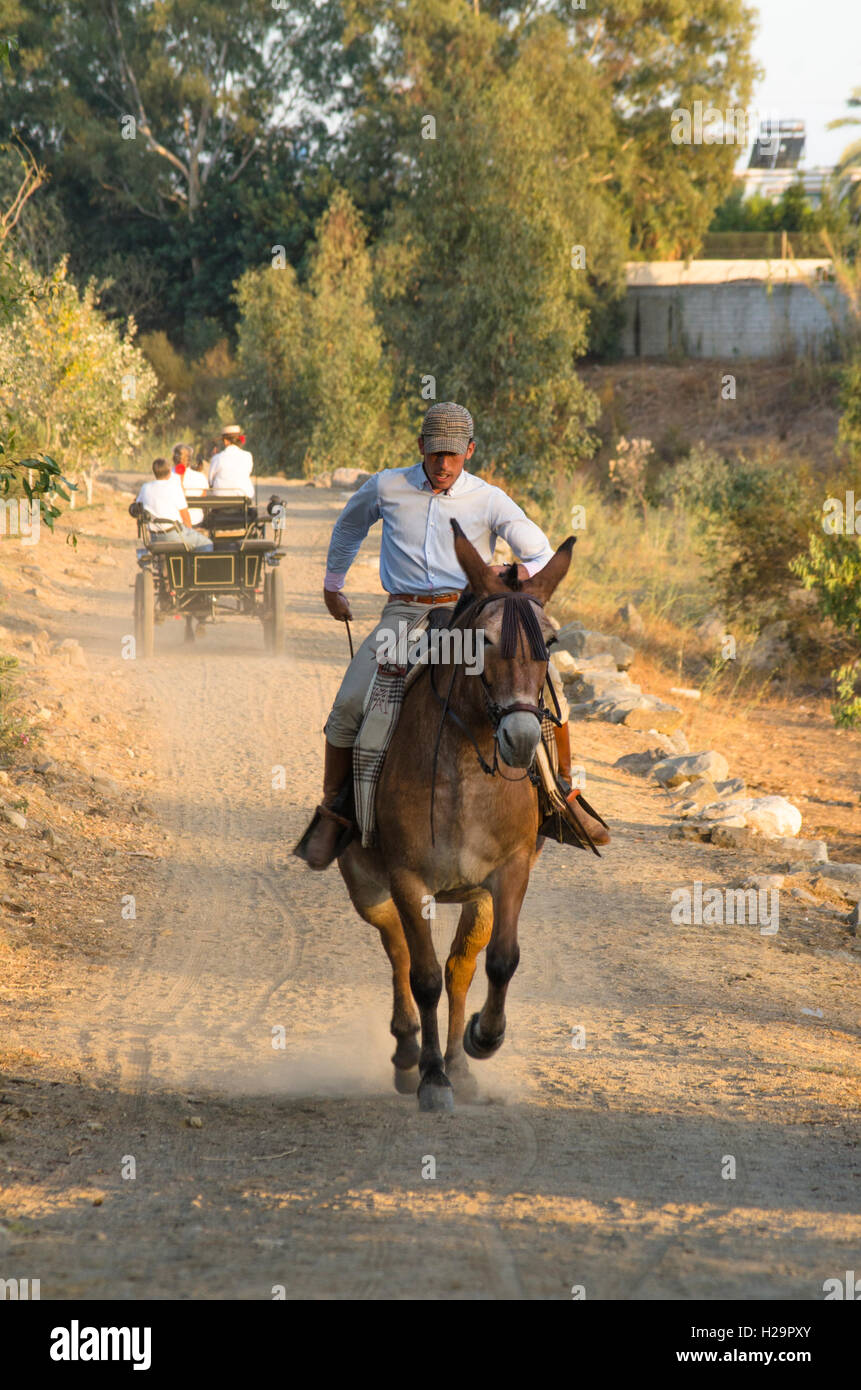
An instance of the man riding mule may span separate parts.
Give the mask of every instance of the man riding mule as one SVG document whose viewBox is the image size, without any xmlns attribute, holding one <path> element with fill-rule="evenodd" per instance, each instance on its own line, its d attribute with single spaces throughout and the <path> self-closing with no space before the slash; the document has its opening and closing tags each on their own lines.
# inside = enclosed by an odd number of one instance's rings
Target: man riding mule
<svg viewBox="0 0 861 1390">
<path fill-rule="evenodd" d="M 401 625 L 414 623 L 416 616 L 433 608 L 436 619 L 453 612 L 467 578 L 448 523 L 456 521 L 484 563 L 491 560 L 496 537 L 502 537 L 520 557 L 520 563 L 506 571 L 510 584 L 521 585 L 547 566 L 554 554 L 544 534 L 506 494 L 463 469 L 475 450 L 472 416 L 462 406 L 449 402 L 436 404 L 427 411 L 418 443 L 423 462 L 407 468 L 386 470 L 372 476 L 347 503 L 332 533 L 323 596 L 329 612 L 339 621 L 349 621 L 353 614 L 342 591 L 347 572 L 371 526 L 381 518 L 383 525 L 380 561 L 380 577 L 388 594 L 379 625 L 361 645 L 346 672 L 324 730 L 326 737 L 323 794 L 313 829 L 303 844 L 303 855 L 312 869 L 325 869 L 335 857 L 350 819 L 335 809 L 353 772 L 353 749 L 362 720 L 369 689 L 380 660 L 381 643 Z M 560 681 L 551 668 L 550 678 L 560 716 L 555 733 L 560 776 L 570 781 L 571 761 L 566 704 Z M 577 790 L 565 787 L 569 814 L 594 845 L 607 843 L 609 836 L 603 822 L 585 809 Z M 504 569 L 500 565 L 491 571 L 498 577 Z"/>
<path fill-rule="evenodd" d="M 461 654 L 476 644 L 451 644 L 405 680 L 400 715 L 386 747 L 376 791 L 375 832 L 370 842 L 351 835 L 349 745 L 374 710 L 372 697 L 363 716 L 364 695 L 377 660 L 377 642 L 365 643 L 350 665 L 327 726 L 325 809 L 295 851 L 307 858 L 317 835 L 316 861 L 321 868 L 335 852 L 355 910 L 379 931 L 392 968 L 395 1085 L 403 1093 L 417 1091 L 421 1110 L 450 1110 L 454 1092 L 468 1097 L 473 1083 L 465 1057 L 490 1057 L 504 1041 L 506 989 L 519 961 L 517 922 L 532 868 L 543 843 L 536 761 L 548 772 L 541 726 L 550 720 L 567 729 L 543 704 L 553 630 L 543 607 L 568 571 L 574 537 L 552 552 L 543 535 L 505 495 L 462 472 L 473 449 L 471 418 L 462 407 L 446 404 L 429 410 L 419 442 L 424 462 L 416 469 L 393 470 L 367 482 L 345 508 L 329 549 L 326 602 L 334 617 L 348 620 L 351 612 L 339 589 L 372 520 L 384 518 L 381 576 L 390 594 L 382 626 L 390 630 L 401 606 L 440 601 L 449 608 L 449 632 L 483 634 L 482 662 L 469 665 Z M 463 905 L 444 971 L 449 1008 L 445 1055 L 441 1048 L 437 1012 L 443 980 L 430 929 L 437 903 Z M 466 1000 L 479 952 L 486 947 L 486 1004 L 464 1027 Z M 604 823 L 576 799 L 575 843 L 607 842 Z M 493 533 L 507 538 L 524 563 L 504 569 L 489 565 Z M 572 806 L 557 793 L 558 806 L 569 816 Z"/>
<path fill-rule="evenodd" d="M 484 666 L 479 676 L 455 659 L 425 666 L 407 689 L 400 717 L 388 747 L 378 787 L 375 843 L 368 847 L 354 837 L 339 856 L 339 866 L 357 913 L 379 931 L 392 967 L 395 1085 L 400 1092 L 417 1091 L 422 1110 L 451 1110 L 455 1091 L 469 1098 L 472 1081 L 465 1057 L 489 1058 L 504 1041 L 506 989 L 519 961 L 518 918 L 533 866 L 541 847 L 538 791 L 531 773 L 539 744 L 552 628 L 542 608 L 569 568 L 573 536 L 562 545 L 543 568 L 513 589 L 484 561 L 451 518 L 455 552 L 470 586 L 451 622 L 455 631 L 481 627 L 485 635 Z M 437 1012 L 444 977 L 433 946 L 432 923 L 438 902 L 463 905 L 444 972 L 449 1008 L 445 1055 L 441 1048 Z M 483 1008 L 464 1027 L 466 998 L 480 951 L 486 947 L 488 990 Z"/>
</svg>

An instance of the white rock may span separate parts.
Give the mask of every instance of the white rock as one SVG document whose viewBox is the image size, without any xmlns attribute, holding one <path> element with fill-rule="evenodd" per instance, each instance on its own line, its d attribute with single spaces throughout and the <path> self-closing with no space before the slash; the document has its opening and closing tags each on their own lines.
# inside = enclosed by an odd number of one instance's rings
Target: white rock
<svg viewBox="0 0 861 1390">
<path fill-rule="evenodd" d="M 822 874 L 828 877 L 857 880 L 861 884 L 861 863 L 847 862 L 832 862 L 827 867 L 820 870 Z"/>
<path fill-rule="evenodd" d="M 673 787 L 684 781 L 701 776 L 707 776 L 714 782 L 725 780 L 729 771 L 726 759 L 720 754 L 711 750 L 702 752 L 670 757 L 655 765 L 652 773 L 664 786 Z"/>
<path fill-rule="evenodd" d="M 801 828 L 802 818 L 799 810 L 783 797 L 771 797 L 755 798 L 736 796 L 717 800 L 702 808 L 701 814 L 705 819 L 724 824 L 743 824 L 767 839 L 794 838 Z"/>
<path fill-rule="evenodd" d="M 86 657 L 80 643 L 74 639 L 65 639 L 53 648 L 53 655 L 59 658 L 68 665 L 86 669 L 87 665 Z"/>
<path fill-rule="evenodd" d="M 748 826 L 767 838 L 790 838 L 798 835 L 802 824 L 802 815 L 798 808 L 785 798 L 777 796 L 768 796 L 752 800 L 746 814 Z"/>
<path fill-rule="evenodd" d="M 746 816 L 753 806 L 753 800 L 749 798 L 724 798 L 712 802 L 704 806 L 702 810 L 703 817 L 710 820 L 722 821 L 727 817 Z M 746 823 L 743 819 L 742 824 Z"/>
<path fill-rule="evenodd" d="M 791 654 L 791 648 L 788 640 L 789 624 L 785 619 L 767 625 L 758 636 L 752 645 L 744 649 L 741 655 L 745 664 L 758 671 L 773 671 L 783 665 Z"/>
<path fill-rule="evenodd" d="M 566 650 L 551 648 L 551 659 L 553 664 L 564 683 L 568 683 L 576 678 L 578 674 L 578 667 L 574 658 Z"/>
<path fill-rule="evenodd" d="M 627 701 L 629 697 L 642 694 L 640 686 L 632 682 L 623 672 L 594 672 L 582 679 L 582 699 L 611 699 L 615 701 Z"/>
</svg>

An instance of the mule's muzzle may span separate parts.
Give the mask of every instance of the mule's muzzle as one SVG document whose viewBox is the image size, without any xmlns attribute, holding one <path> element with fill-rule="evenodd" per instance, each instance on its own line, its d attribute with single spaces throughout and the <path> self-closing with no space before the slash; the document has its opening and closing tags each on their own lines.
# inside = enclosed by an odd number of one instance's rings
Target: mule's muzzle
<svg viewBox="0 0 861 1390">
<path fill-rule="evenodd" d="M 499 755 L 507 765 L 516 768 L 526 768 L 530 766 L 536 751 L 541 735 L 541 725 L 537 716 L 523 711 L 517 711 L 504 716 L 498 725 L 497 734 Z"/>
</svg>

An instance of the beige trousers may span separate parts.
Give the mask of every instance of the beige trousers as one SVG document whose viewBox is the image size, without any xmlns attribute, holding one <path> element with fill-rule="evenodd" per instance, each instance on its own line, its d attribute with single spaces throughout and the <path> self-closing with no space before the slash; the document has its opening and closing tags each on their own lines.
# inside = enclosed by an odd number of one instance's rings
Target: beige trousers
<svg viewBox="0 0 861 1390">
<path fill-rule="evenodd" d="M 388 601 L 384 607 L 379 621 L 357 650 L 345 673 L 324 730 L 328 742 L 339 747 L 353 747 L 362 720 L 365 697 L 377 668 L 377 654 L 382 633 L 392 633 L 397 637 L 400 622 L 411 623 L 426 610 L 424 605 L 401 601 Z M 549 675 L 558 699 L 563 720 L 567 720 L 569 711 L 561 679 L 551 659 L 549 667 Z M 454 603 L 435 606 L 450 612 L 455 607 Z"/>
</svg>

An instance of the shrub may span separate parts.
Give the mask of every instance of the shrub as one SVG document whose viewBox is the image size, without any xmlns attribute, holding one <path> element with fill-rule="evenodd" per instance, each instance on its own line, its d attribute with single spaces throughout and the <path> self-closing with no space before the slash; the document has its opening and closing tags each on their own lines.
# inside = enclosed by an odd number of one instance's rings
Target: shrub
<svg viewBox="0 0 861 1390">
<path fill-rule="evenodd" d="M 791 562 L 804 549 L 816 507 L 814 488 L 805 469 L 781 467 L 767 460 L 727 459 L 701 444 L 693 449 L 687 459 L 663 475 L 659 489 L 662 500 L 671 501 L 677 510 L 691 508 L 695 515 L 703 560 L 722 602 L 731 610 L 743 610 L 760 622 L 783 616 L 793 577 Z"/>
<path fill-rule="evenodd" d="M 861 463 L 861 356 L 854 356 L 841 372 L 839 401 L 841 410 L 838 433 L 839 440 L 845 446 L 853 463 Z"/>
<path fill-rule="evenodd" d="M 43 284 L 32 272 L 24 271 L 34 288 L 12 321 L 0 328 L 0 430 L 17 433 L 25 449 L 59 454 L 70 477 L 84 474 L 89 499 L 94 472 L 108 457 L 130 454 L 141 439 L 141 425 L 156 404 L 157 380 L 152 368 L 136 344 L 133 319 L 122 329 L 105 318 L 98 308 L 94 286 L 88 285 L 81 293 L 69 278 L 64 260 Z"/>
<path fill-rule="evenodd" d="M 854 649 L 854 659 L 831 672 L 837 690 L 832 710 L 836 724 L 847 727 L 861 723 L 861 693 L 859 689 L 861 634 L 861 539 L 856 535 L 824 534 L 820 532 L 809 535 L 807 551 L 793 562 L 792 568 L 806 588 L 815 591 L 821 616 L 832 621 Z"/>
<path fill-rule="evenodd" d="M 621 497 L 629 497 L 639 504 L 645 517 L 646 511 L 646 487 L 649 462 L 653 452 L 653 447 L 650 440 L 642 438 L 628 439 L 622 436 L 617 443 L 614 457 L 610 459 L 608 467 L 609 478 L 612 486 Z"/>
</svg>

